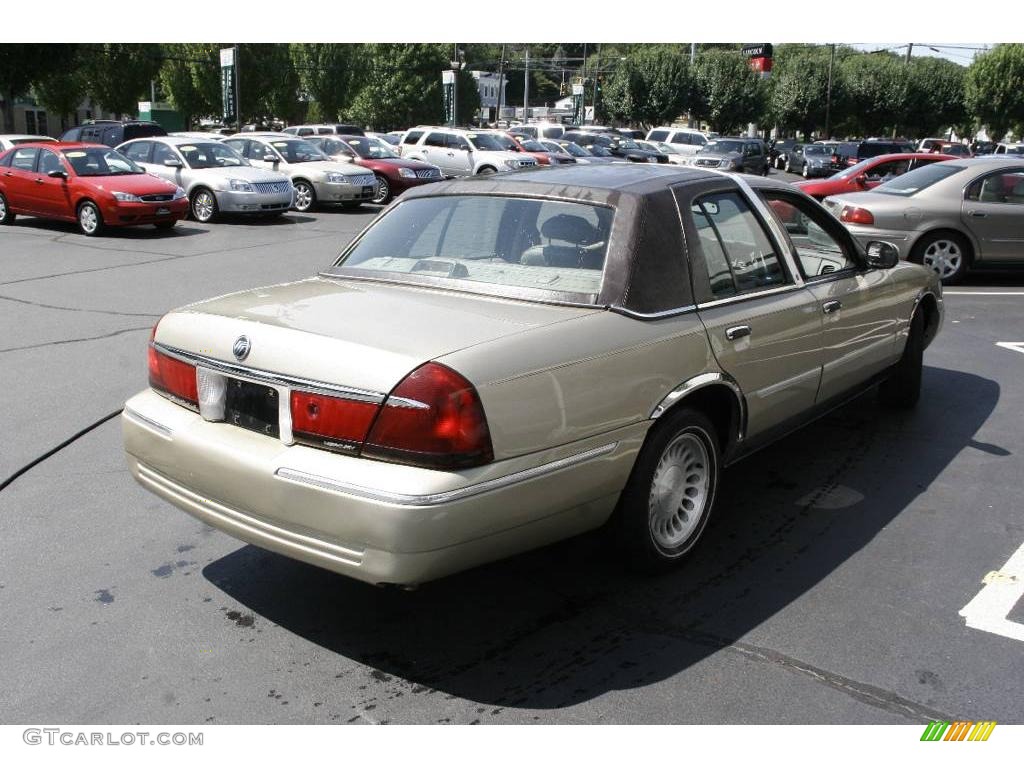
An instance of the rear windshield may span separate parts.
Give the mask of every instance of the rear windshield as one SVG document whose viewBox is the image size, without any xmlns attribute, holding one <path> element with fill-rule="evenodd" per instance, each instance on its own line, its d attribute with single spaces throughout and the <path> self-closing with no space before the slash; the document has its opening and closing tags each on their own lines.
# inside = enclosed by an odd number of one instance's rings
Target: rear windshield
<svg viewBox="0 0 1024 768">
<path fill-rule="evenodd" d="M 918 168 L 908 172 L 875 188 L 874 192 L 903 196 L 910 196 L 927 188 L 944 179 L 964 170 L 965 166 L 956 164 L 951 161 L 947 161 Z"/>
<path fill-rule="evenodd" d="M 494 295 L 594 303 L 600 291 L 613 210 L 599 205 L 498 196 L 453 195 L 410 199 L 398 205 L 343 254 L 328 274 L 339 276 L 367 276 L 414 283 L 430 282 Z"/>
<path fill-rule="evenodd" d="M 155 125 L 125 125 L 123 132 L 123 140 L 126 141 L 133 139 L 154 136 L 164 136 L 168 134 L 161 126 Z"/>
</svg>

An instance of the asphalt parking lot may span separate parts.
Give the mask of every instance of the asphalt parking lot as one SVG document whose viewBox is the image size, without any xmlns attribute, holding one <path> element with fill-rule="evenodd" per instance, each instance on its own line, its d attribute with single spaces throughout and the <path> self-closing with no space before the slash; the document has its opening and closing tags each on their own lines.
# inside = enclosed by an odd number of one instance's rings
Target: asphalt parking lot
<svg viewBox="0 0 1024 768">
<path fill-rule="evenodd" d="M 946 325 L 927 353 L 921 405 L 908 415 L 882 410 L 869 394 L 725 472 L 719 508 L 700 549 L 682 569 L 656 579 L 631 574 L 596 533 L 404 592 L 373 588 L 230 539 L 144 491 L 127 474 L 116 413 L 127 397 L 146 386 L 145 343 L 160 314 L 183 303 L 243 288 L 302 278 L 331 262 L 344 243 L 376 215 L 370 206 L 363 212 L 326 211 L 267 222 L 182 223 L 170 234 L 144 229 L 88 240 L 69 225 L 23 218 L 0 233 L 0 483 L 38 460 L 0 491 L 0 710 L 3 722 L 146 723 L 925 723 L 932 718 L 1024 723 L 1024 600 L 1009 604 L 1002 624 L 983 616 L 987 628 L 968 627 L 960 613 L 988 584 L 1016 584 L 1003 567 L 1024 543 L 1024 434 L 1023 353 L 1002 343 L 1024 342 L 1024 273 L 974 276 L 946 296 Z"/>
</svg>

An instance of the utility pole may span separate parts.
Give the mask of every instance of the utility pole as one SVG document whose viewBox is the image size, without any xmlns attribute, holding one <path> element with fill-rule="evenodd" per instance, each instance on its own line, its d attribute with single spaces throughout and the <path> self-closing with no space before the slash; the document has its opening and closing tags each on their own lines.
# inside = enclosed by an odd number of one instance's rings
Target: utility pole
<svg viewBox="0 0 1024 768">
<path fill-rule="evenodd" d="M 908 43 L 906 56 L 905 59 L 905 66 L 909 66 L 911 59 L 913 47 L 914 43 Z M 896 122 L 893 127 L 892 138 L 896 139 L 898 131 L 898 122 Z"/>
<path fill-rule="evenodd" d="M 585 93 L 587 78 L 587 43 L 583 43 L 583 62 L 581 82 L 584 89 L 582 98 L 583 106 L 581 118 L 581 123 L 585 125 L 586 124 L 585 113 Z"/>
<path fill-rule="evenodd" d="M 452 95 L 452 100 L 453 126 L 458 127 L 458 119 L 457 102 L 459 79 L 460 70 L 459 65 L 459 53 L 457 43 L 453 43 L 453 58 L 452 62 L 455 73 Z"/>
<path fill-rule="evenodd" d="M 529 48 L 527 45 L 525 55 L 524 84 L 524 101 L 523 103 L 524 109 L 523 119 L 526 123 L 528 116 L 529 82 Z"/>
<path fill-rule="evenodd" d="M 690 51 L 690 65 L 691 71 L 690 76 L 692 79 L 696 55 L 696 44 L 691 42 Z M 691 110 L 688 111 L 688 128 L 695 128 L 695 121 Z"/>
<path fill-rule="evenodd" d="M 497 113 L 495 119 L 496 123 L 501 120 L 501 112 L 503 104 L 504 86 L 503 80 L 504 76 L 503 72 L 505 55 L 505 44 L 502 44 L 501 53 L 501 57 L 499 63 L 499 80 Z"/>
<path fill-rule="evenodd" d="M 243 127 L 240 95 L 241 91 L 240 86 L 240 46 L 235 44 L 233 57 L 234 59 L 235 85 L 235 102 L 237 126 L 239 132 L 241 132 Z"/>
<path fill-rule="evenodd" d="M 830 44 L 830 56 L 828 72 L 826 108 L 825 125 L 825 134 L 824 138 L 827 140 L 831 139 L 830 126 L 830 112 L 834 62 L 835 56 L 835 44 Z"/>
<path fill-rule="evenodd" d="M 598 42 L 595 65 L 595 74 L 593 88 L 593 97 L 592 106 L 593 118 L 592 116 L 593 123 L 597 123 L 598 118 L 597 107 L 598 79 L 600 76 L 600 54 L 601 44 Z"/>
</svg>

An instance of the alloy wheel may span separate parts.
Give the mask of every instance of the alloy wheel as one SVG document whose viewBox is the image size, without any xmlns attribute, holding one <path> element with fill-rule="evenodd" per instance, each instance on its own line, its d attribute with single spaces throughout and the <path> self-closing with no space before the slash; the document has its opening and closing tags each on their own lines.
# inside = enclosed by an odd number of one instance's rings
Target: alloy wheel
<svg viewBox="0 0 1024 768">
<path fill-rule="evenodd" d="M 377 191 L 372 201 L 374 203 L 381 204 L 385 204 L 390 200 L 391 196 L 390 188 L 386 178 L 382 176 L 377 176 Z"/>
<path fill-rule="evenodd" d="M 942 238 L 934 241 L 923 251 L 922 263 L 935 271 L 941 279 L 946 279 L 959 273 L 963 265 L 963 254 L 959 245 L 951 240 Z"/>
<path fill-rule="evenodd" d="M 210 191 L 203 190 L 196 195 L 193 201 L 192 208 L 195 219 L 202 223 L 209 222 L 214 216 L 216 203 L 213 195 Z"/>
<path fill-rule="evenodd" d="M 310 185 L 305 182 L 299 182 L 294 185 L 295 189 L 295 197 L 294 208 L 301 212 L 307 211 L 313 206 L 314 193 Z"/>
<path fill-rule="evenodd" d="M 79 212 L 79 223 L 82 230 L 85 234 L 90 235 L 94 234 L 97 230 L 99 226 L 99 217 L 98 212 L 94 205 L 87 203 L 80 207 Z"/>
</svg>

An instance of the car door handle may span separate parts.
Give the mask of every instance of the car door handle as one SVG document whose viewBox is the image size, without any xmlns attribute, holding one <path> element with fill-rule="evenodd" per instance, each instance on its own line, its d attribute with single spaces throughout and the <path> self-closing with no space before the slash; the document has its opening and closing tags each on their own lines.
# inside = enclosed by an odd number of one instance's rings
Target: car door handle
<svg viewBox="0 0 1024 768">
<path fill-rule="evenodd" d="M 826 301 L 828 302 L 823 303 L 822 307 L 824 314 L 831 314 L 838 311 L 842 308 L 842 302 L 838 300 Z"/>
<path fill-rule="evenodd" d="M 34 180 L 36 184 L 43 184 L 44 182 L 42 178 L 37 178 Z"/>
<path fill-rule="evenodd" d="M 986 213 L 979 211 L 975 211 L 968 211 L 968 216 L 979 218 L 983 218 L 988 217 Z"/>
<path fill-rule="evenodd" d="M 728 340 L 736 340 L 751 335 L 751 330 L 750 326 L 744 325 L 728 328 L 725 333 Z"/>
</svg>

